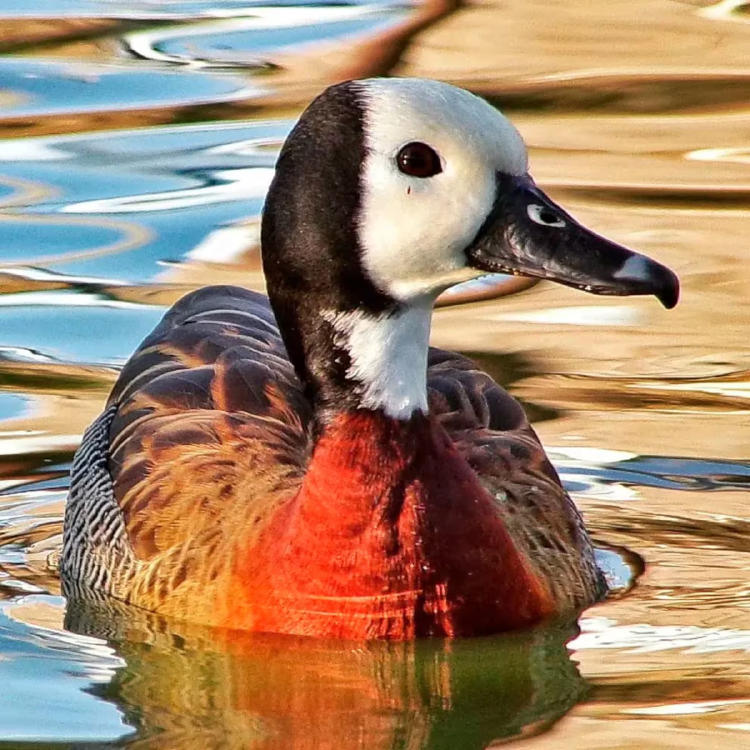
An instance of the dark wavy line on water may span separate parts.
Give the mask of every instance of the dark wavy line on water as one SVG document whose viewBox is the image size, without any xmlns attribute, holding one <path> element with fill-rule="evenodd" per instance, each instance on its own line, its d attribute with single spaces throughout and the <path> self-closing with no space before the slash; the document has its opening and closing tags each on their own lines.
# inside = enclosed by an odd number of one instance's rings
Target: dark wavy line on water
<svg viewBox="0 0 750 750">
<path fill-rule="evenodd" d="M 657 206 L 661 209 L 678 208 L 747 210 L 750 205 L 750 186 L 746 188 L 729 188 L 714 185 L 698 186 L 654 185 L 574 185 L 562 183 L 554 186 L 558 191 L 572 193 L 579 199 L 584 199 L 592 203 L 619 203 L 643 207 L 647 204 Z"/>
<path fill-rule="evenodd" d="M 561 469 L 564 480 L 567 474 L 574 478 L 566 482 L 570 491 L 580 492 L 585 485 L 582 478 L 589 477 L 598 484 L 617 484 L 686 491 L 705 491 L 738 490 L 747 491 L 750 487 L 750 461 L 730 461 L 670 456 L 645 455 L 634 458 L 612 463 L 604 467 L 593 467 L 567 466 Z"/>
<path fill-rule="evenodd" d="M 529 112 L 551 114 L 564 114 L 588 112 L 599 114 L 663 115 L 694 112 L 704 114 L 707 110 L 722 111 L 747 108 L 750 79 L 747 75 L 655 75 L 620 74 L 581 76 L 573 80 L 555 80 L 525 83 L 489 94 L 488 99 L 506 112 Z"/>
</svg>

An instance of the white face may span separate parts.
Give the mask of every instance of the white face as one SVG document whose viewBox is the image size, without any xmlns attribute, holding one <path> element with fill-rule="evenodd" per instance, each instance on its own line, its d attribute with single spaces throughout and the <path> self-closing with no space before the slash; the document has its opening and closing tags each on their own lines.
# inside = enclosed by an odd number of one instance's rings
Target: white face
<svg viewBox="0 0 750 750">
<path fill-rule="evenodd" d="M 520 134 L 505 117 L 483 100 L 466 91 L 443 83 L 419 79 L 373 79 L 360 82 L 366 112 L 365 129 L 366 158 L 362 178 L 362 199 L 359 234 L 364 254 L 363 262 L 374 283 L 399 301 L 437 294 L 450 285 L 481 275 L 480 271 L 468 267 L 464 251 L 476 235 L 492 208 L 496 192 L 496 171 L 518 176 L 527 173 L 527 152 Z M 415 142 L 427 144 L 439 156 L 441 172 L 429 177 L 410 176 L 399 169 L 397 158 L 403 146 Z"/>
</svg>

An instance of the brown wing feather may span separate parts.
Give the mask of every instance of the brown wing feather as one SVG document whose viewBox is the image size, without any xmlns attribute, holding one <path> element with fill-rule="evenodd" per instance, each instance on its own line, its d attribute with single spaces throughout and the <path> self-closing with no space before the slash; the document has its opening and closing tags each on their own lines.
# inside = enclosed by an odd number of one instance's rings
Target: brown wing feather
<svg viewBox="0 0 750 750">
<path fill-rule="evenodd" d="M 429 355 L 428 386 L 430 409 L 438 417 L 458 448 L 494 497 L 510 532 L 544 580 L 550 580 L 556 599 L 571 609 L 591 602 L 602 593 L 602 584 L 585 527 L 576 507 L 564 489 L 521 405 L 466 357 L 432 348 Z"/>
<path fill-rule="evenodd" d="M 138 560 L 146 562 L 177 555 L 182 561 L 191 556 L 183 547 L 202 550 L 204 559 L 219 551 L 203 535 L 215 537 L 223 523 L 239 523 L 234 506 L 239 506 L 244 519 L 252 508 L 299 483 L 309 454 L 311 411 L 285 350 L 265 296 L 236 287 L 208 287 L 186 296 L 173 307 L 127 363 L 109 399 L 118 408 L 110 427 L 108 466 L 129 539 Z M 245 497 L 248 508 L 236 500 Z"/>
</svg>

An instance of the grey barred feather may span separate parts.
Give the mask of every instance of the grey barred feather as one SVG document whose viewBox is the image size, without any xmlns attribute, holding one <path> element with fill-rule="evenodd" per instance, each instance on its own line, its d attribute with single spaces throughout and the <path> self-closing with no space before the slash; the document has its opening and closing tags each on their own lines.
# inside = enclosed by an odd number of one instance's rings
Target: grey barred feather
<svg viewBox="0 0 750 750">
<path fill-rule="evenodd" d="M 74 458 L 71 474 L 71 483 L 65 510 L 63 551 L 60 560 L 60 568 L 67 593 L 72 586 L 99 591 L 122 598 L 116 582 L 126 579 L 135 562 L 126 532 L 123 517 L 114 495 L 111 475 L 108 470 L 109 429 L 118 407 L 112 404 L 87 429 Z"/>
</svg>

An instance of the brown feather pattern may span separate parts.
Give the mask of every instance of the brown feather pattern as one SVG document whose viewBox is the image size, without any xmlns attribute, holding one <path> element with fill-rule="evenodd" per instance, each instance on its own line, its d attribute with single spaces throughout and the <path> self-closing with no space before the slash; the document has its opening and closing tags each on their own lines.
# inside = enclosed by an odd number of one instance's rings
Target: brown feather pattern
<svg viewBox="0 0 750 750">
<path fill-rule="evenodd" d="M 79 479 L 86 466 L 75 466 L 62 566 L 66 576 L 79 582 L 101 580 L 101 566 L 109 568 L 108 592 L 145 608 L 212 623 L 211 601 L 200 593 L 229 575 L 237 546 L 257 537 L 273 510 L 289 500 L 301 485 L 312 450 L 312 410 L 287 355 L 266 297 L 239 287 L 207 287 L 180 299 L 126 364 L 108 402 L 105 457 L 112 488 L 107 492 L 85 489 Z M 429 350 L 428 389 L 430 406 L 494 499 L 515 543 L 549 585 L 562 609 L 574 609 L 597 599 L 602 586 L 583 524 L 518 403 L 467 358 L 437 349 Z M 117 562 L 79 518 L 96 513 L 101 505 L 118 517 Z M 98 450 L 88 432 L 76 461 L 90 462 Z"/>
</svg>

